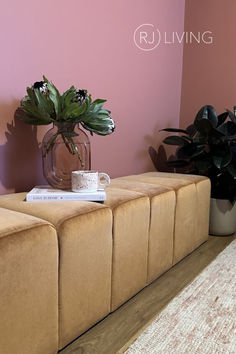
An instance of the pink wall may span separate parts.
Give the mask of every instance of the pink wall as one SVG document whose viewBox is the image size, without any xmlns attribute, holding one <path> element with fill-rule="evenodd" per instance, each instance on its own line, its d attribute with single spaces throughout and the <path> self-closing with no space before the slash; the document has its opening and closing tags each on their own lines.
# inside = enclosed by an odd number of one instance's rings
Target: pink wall
<svg viewBox="0 0 236 354">
<path fill-rule="evenodd" d="M 233 105 L 236 105 L 236 61 L 235 24 L 236 0 L 229 0 L 225 1 L 221 0 L 187 0 L 185 12 L 185 31 L 191 31 L 195 32 L 208 30 L 213 32 L 213 44 L 209 45 L 197 44 L 185 44 L 184 49 L 183 72 L 181 110 L 180 126 L 183 127 L 192 122 L 196 114 L 200 107 L 206 104 L 210 104 L 216 107 L 218 113 L 223 112 L 227 108 L 231 109 Z"/>
<path fill-rule="evenodd" d="M 125 0 L 113 1 L 109 0 L 91 1 L 72 0 L 68 2 L 60 0 L 44 0 L 40 1 L 24 0 L 9 0 L 2 5 L 0 24 L 1 62 L 0 107 L 0 193 L 24 190 L 43 182 L 40 151 L 38 145 L 48 127 L 40 127 L 34 128 L 13 120 L 14 112 L 19 103 L 19 99 L 24 95 L 26 86 L 41 79 L 43 73 L 63 91 L 73 84 L 78 87 L 87 88 L 94 98 L 108 98 L 107 108 L 111 110 L 117 125 L 116 133 L 106 137 L 95 136 L 91 138 L 92 148 L 92 168 L 108 172 L 112 177 L 147 171 L 153 169 L 147 149 L 151 145 L 157 146 L 161 139 L 161 134 L 157 133 L 159 129 L 168 126 L 177 126 L 179 122 L 180 96 L 182 68 L 182 45 L 162 45 L 150 52 L 143 52 L 135 46 L 133 40 L 133 33 L 136 27 L 143 23 L 152 23 L 162 31 L 183 31 L 184 19 L 184 0 Z"/>
</svg>

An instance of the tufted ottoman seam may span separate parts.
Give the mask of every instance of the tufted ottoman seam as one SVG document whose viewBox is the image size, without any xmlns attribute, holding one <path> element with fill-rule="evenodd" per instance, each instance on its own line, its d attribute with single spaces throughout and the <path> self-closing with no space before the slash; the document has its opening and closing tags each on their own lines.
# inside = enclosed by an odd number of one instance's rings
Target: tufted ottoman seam
<svg viewBox="0 0 236 354">
<path fill-rule="evenodd" d="M 92 213 L 99 213 L 101 210 L 106 209 L 111 209 L 107 206 L 101 205 L 102 206 L 101 208 L 88 211 L 86 211 L 76 215 L 77 214 L 72 215 L 69 217 L 64 218 L 63 220 L 59 222 L 56 226 L 58 229 L 62 227 L 64 223 L 70 220 L 72 220 L 77 217 L 80 216 L 84 215 L 88 215 Z M 92 201 L 91 203 L 93 203 Z"/>
<path fill-rule="evenodd" d="M 42 220 L 42 222 L 40 223 L 35 224 L 35 225 L 24 228 L 17 229 L 17 231 L 10 230 L 4 234 L 5 233 L 1 233 L 1 235 L 0 240 L 4 238 L 9 237 L 14 233 L 15 234 L 21 233 L 21 232 L 30 230 L 38 228 L 44 226 L 48 226 L 55 230 L 56 230 L 54 226 L 52 224 L 45 222 L 47 221 Z"/>
</svg>

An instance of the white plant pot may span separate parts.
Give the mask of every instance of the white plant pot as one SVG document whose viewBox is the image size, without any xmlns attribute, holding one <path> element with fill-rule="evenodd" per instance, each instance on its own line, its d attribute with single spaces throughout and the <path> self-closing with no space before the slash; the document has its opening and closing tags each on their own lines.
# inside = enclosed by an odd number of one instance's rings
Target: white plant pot
<svg viewBox="0 0 236 354">
<path fill-rule="evenodd" d="M 211 235 L 219 235 L 224 236 L 233 234 L 236 230 L 236 204 L 235 202 L 234 207 L 228 200 L 211 198 L 210 217 L 210 231 L 209 231 Z"/>
</svg>

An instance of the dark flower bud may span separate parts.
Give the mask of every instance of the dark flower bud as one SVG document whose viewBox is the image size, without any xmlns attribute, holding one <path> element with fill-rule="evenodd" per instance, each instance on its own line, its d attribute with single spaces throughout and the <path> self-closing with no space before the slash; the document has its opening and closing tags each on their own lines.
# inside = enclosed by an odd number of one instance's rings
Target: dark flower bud
<svg viewBox="0 0 236 354">
<path fill-rule="evenodd" d="M 114 132 L 115 128 L 115 123 L 111 118 L 111 122 L 108 127 L 109 134 L 112 134 L 110 133 Z"/>
<path fill-rule="evenodd" d="M 87 94 L 87 90 L 82 89 L 78 89 L 77 91 L 76 89 L 76 95 L 75 102 L 81 102 L 85 101 L 88 96 Z"/>
<path fill-rule="evenodd" d="M 35 82 L 33 86 L 32 85 L 32 89 L 39 89 L 41 93 L 46 94 L 47 94 L 48 90 L 47 83 L 43 81 L 39 81 L 41 82 Z"/>
</svg>

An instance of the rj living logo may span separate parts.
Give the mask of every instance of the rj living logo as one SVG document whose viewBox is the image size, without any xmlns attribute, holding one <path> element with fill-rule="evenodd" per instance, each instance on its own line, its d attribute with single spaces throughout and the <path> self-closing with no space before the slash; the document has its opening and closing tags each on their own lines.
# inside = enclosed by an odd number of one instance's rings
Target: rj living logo
<svg viewBox="0 0 236 354">
<path fill-rule="evenodd" d="M 155 49 L 162 43 L 167 45 L 180 44 L 184 43 L 189 44 L 196 43 L 198 44 L 209 45 L 213 43 L 213 35 L 211 31 L 198 32 L 184 31 L 180 33 L 176 31 L 170 32 L 166 32 L 161 33 L 159 29 L 152 24 L 141 24 L 135 30 L 133 36 L 135 45 L 140 49 L 144 51 L 151 51 Z"/>
</svg>

